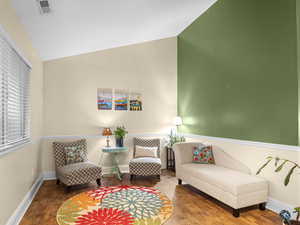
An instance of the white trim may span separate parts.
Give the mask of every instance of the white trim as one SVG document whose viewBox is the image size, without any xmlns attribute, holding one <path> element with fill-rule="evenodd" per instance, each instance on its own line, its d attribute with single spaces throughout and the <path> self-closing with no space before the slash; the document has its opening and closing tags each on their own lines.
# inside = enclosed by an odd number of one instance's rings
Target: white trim
<svg viewBox="0 0 300 225">
<path fill-rule="evenodd" d="M 261 142 L 242 140 L 229 138 L 225 138 L 208 136 L 199 135 L 193 134 L 189 134 L 183 133 L 181 134 L 187 138 L 195 138 L 211 140 L 228 142 L 230 143 L 258 147 L 273 149 L 280 150 L 284 150 L 295 151 L 300 152 L 300 147 L 298 146 L 286 145 L 270 143 Z"/>
<path fill-rule="evenodd" d="M 295 219 L 296 215 L 293 212 L 295 207 L 294 207 L 290 205 L 275 199 L 269 197 L 268 200 L 266 207 L 268 209 L 276 213 L 280 213 L 281 210 L 287 210 L 292 214 L 292 218 Z"/>
<path fill-rule="evenodd" d="M 27 59 L 22 52 L 17 46 L 15 43 L 15 42 L 5 30 L 1 24 L 0 25 L 0 33 L 4 38 L 12 47 L 15 51 L 24 61 L 27 65 L 28 67 L 29 65 L 30 69 L 32 69 L 32 65 L 28 59 L 27 61 Z"/>
<path fill-rule="evenodd" d="M 47 172 L 43 172 L 43 178 L 44 182 L 46 180 L 55 180 L 56 179 L 56 175 L 55 171 L 49 171 Z"/>
<path fill-rule="evenodd" d="M 87 139 L 102 138 L 107 138 L 103 136 L 99 134 L 99 135 L 64 135 L 46 136 L 45 136 L 41 138 L 47 140 L 62 139 L 70 139 L 83 138 Z M 138 133 L 134 133 L 130 134 L 127 134 L 127 137 L 165 137 L 169 135 L 165 133 Z"/>
<path fill-rule="evenodd" d="M 79 139 L 83 138 L 87 139 L 102 138 L 106 138 L 101 135 L 75 135 L 77 136 L 71 135 L 57 135 L 55 136 L 46 136 L 42 137 L 43 140 L 47 140 L 64 139 Z"/>
<path fill-rule="evenodd" d="M 261 142 L 243 140 L 228 138 L 216 137 L 193 134 L 183 133 L 178 135 L 184 135 L 187 138 L 194 138 L 211 140 L 222 141 L 231 143 L 251 146 L 279 150 L 287 150 L 300 152 L 300 147 L 298 146 L 287 145 Z M 57 139 L 69 139 L 84 138 L 88 139 L 99 138 L 106 138 L 101 135 L 97 135 L 83 135 L 71 136 L 65 135 L 45 136 L 41 138 L 44 139 L 48 139 L 52 140 Z M 166 137 L 170 134 L 164 133 L 133 133 L 126 136 L 131 137 Z"/>
<path fill-rule="evenodd" d="M 31 204 L 36 194 L 40 188 L 43 182 L 43 177 L 41 174 L 32 186 L 21 202 L 7 222 L 6 225 L 18 225 L 29 207 Z"/>
</svg>

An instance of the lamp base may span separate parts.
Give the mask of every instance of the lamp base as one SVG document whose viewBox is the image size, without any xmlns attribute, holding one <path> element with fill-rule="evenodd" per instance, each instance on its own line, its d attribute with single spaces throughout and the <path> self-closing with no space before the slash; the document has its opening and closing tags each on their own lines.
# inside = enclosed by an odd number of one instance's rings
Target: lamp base
<svg viewBox="0 0 300 225">
<path fill-rule="evenodd" d="M 106 147 L 110 147 L 109 141 L 109 137 L 108 136 L 106 141 L 107 143 Z"/>
</svg>

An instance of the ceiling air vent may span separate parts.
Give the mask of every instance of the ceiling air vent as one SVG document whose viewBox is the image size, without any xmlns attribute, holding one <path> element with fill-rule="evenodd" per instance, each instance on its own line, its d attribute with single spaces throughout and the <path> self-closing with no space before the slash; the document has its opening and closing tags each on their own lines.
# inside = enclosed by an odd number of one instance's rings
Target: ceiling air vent
<svg viewBox="0 0 300 225">
<path fill-rule="evenodd" d="M 37 0 L 39 9 L 41 14 L 47 14 L 51 12 L 50 3 L 49 5 L 49 0 Z"/>
</svg>

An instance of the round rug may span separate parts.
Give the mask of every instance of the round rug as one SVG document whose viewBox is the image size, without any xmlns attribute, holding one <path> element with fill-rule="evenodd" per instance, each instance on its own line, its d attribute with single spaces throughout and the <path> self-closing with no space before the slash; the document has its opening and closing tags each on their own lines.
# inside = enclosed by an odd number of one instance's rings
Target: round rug
<svg viewBox="0 0 300 225">
<path fill-rule="evenodd" d="M 172 201 L 169 199 L 157 189 L 147 187 L 129 186 L 112 186 L 110 187 L 102 187 L 98 189 L 79 194 L 65 201 L 58 211 L 57 214 L 57 221 L 59 225 L 161 225 L 171 216 L 173 208 Z"/>
</svg>

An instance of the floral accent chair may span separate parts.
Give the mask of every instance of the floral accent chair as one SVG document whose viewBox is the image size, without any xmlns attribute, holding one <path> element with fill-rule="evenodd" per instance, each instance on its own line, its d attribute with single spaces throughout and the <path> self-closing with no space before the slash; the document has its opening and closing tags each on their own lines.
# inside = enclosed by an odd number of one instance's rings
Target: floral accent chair
<svg viewBox="0 0 300 225">
<path fill-rule="evenodd" d="M 160 146 L 160 139 L 152 139 L 134 138 L 133 141 L 134 146 L 133 153 L 133 158 L 129 163 L 129 172 L 131 176 L 131 180 L 136 176 L 156 176 L 160 179 L 161 171 Z M 144 151 L 148 149 L 150 151 L 156 148 L 156 157 L 143 157 L 136 151 L 140 148 L 144 148 Z"/>
<path fill-rule="evenodd" d="M 74 185 L 83 184 L 89 183 L 95 180 L 100 187 L 101 181 L 102 171 L 101 167 L 98 166 L 91 162 L 87 161 L 87 144 L 85 139 L 76 141 L 70 142 L 53 142 L 53 148 L 55 161 L 57 184 L 61 182 L 66 185 L 66 191 L 69 191 L 70 187 Z"/>
</svg>

